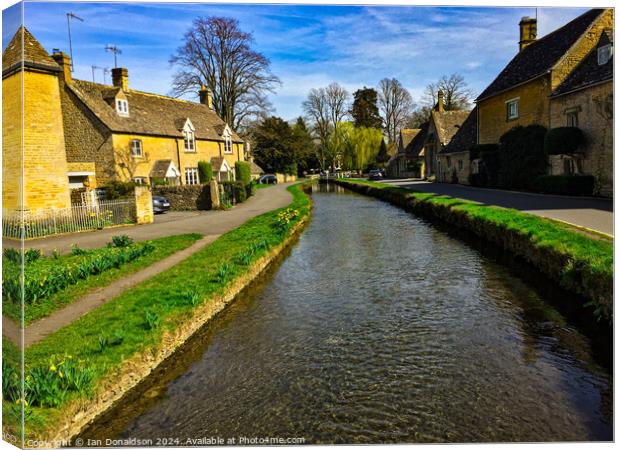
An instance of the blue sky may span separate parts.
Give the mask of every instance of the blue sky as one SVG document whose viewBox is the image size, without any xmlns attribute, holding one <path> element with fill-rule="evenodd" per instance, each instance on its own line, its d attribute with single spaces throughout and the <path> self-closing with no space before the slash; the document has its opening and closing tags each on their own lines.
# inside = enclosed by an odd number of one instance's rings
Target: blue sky
<svg viewBox="0 0 620 450">
<path fill-rule="evenodd" d="M 219 15 L 237 18 L 243 30 L 254 33 L 255 47 L 272 61 L 272 71 L 283 81 L 276 94 L 270 97 L 278 115 L 288 120 L 301 114 L 301 103 L 311 88 L 324 86 L 335 80 L 351 92 L 365 85 L 375 87 L 381 78 L 394 77 L 400 80 L 417 101 L 427 84 L 446 74 L 460 72 L 476 94 L 484 89 L 517 51 L 518 23 L 522 16 L 534 14 L 534 8 L 502 8 L 391 6 L 266 5 L 172 3 L 49 3 L 33 2 L 24 4 L 24 23 L 48 51 L 57 48 L 69 53 L 65 13 L 72 12 L 85 19 L 83 23 L 73 21 L 72 30 L 75 77 L 92 81 L 91 65 L 113 67 L 113 56 L 103 50 L 106 44 L 115 44 L 122 49 L 118 66 L 128 67 L 130 87 L 145 91 L 168 94 L 174 69 L 167 62 L 196 16 Z M 541 37 L 582 13 L 587 8 L 538 8 L 538 33 Z M 15 6 L 3 12 L 3 48 L 7 45 L 19 24 L 19 8 Z M 98 82 L 104 81 L 99 69 L 95 75 Z"/>
</svg>

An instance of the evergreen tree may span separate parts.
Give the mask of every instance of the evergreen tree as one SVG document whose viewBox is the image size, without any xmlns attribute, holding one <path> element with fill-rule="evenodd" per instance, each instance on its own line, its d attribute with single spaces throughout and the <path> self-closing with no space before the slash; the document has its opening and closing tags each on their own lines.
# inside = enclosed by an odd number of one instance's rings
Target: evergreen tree
<svg viewBox="0 0 620 450">
<path fill-rule="evenodd" d="M 377 91 L 372 88 L 365 88 L 357 90 L 354 94 L 354 101 L 350 113 L 354 120 L 355 127 L 376 128 L 381 129 L 382 125 L 382 120 L 379 114 L 379 110 L 377 104 Z"/>
<path fill-rule="evenodd" d="M 380 143 L 379 150 L 379 151 L 377 155 L 377 163 L 383 164 L 388 162 L 387 161 L 389 160 L 390 156 L 388 152 L 387 146 L 384 139 L 382 139 Z"/>
</svg>

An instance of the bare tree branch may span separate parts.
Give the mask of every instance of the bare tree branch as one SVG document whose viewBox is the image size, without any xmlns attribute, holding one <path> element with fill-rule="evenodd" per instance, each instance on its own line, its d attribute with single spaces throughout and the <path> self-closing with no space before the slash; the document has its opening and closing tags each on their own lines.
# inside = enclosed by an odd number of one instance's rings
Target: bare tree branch
<svg viewBox="0 0 620 450">
<path fill-rule="evenodd" d="M 383 117 L 385 129 L 384 130 L 390 143 L 396 143 L 399 130 L 404 127 L 414 107 L 414 103 L 410 94 L 402 85 L 398 80 L 385 78 L 380 81 L 379 86 L 379 96 L 378 94 L 379 107 Z"/>
</svg>

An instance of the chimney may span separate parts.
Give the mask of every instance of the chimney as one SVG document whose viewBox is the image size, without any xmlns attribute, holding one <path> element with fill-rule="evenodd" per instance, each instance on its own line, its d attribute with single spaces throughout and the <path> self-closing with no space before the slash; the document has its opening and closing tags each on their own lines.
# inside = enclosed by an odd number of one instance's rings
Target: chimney
<svg viewBox="0 0 620 450">
<path fill-rule="evenodd" d="M 521 51 L 530 44 L 536 40 L 537 30 L 537 18 L 531 18 L 526 16 L 522 18 L 519 24 L 520 32 L 519 51 Z"/>
<path fill-rule="evenodd" d="M 71 83 L 72 79 L 71 68 L 71 60 L 69 56 L 62 52 L 57 49 L 54 49 L 52 57 L 62 70 L 60 75 L 63 80 L 67 83 Z"/>
<path fill-rule="evenodd" d="M 124 91 L 128 91 L 128 70 L 125 68 L 112 68 L 112 82 L 115 87 L 120 87 Z"/>
<path fill-rule="evenodd" d="M 438 97 L 437 106 L 437 111 L 439 112 L 443 112 L 444 110 L 444 94 L 442 90 L 440 90 L 442 89 L 438 90 L 437 99 Z"/>
<path fill-rule="evenodd" d="M 212 95 L 210 89 L 205 86 L 206 85 L 201 85 L 201 88 L 199 92 L 200 103 L 207 105 L 209 109 L 213 109 Z"/>
</svg>

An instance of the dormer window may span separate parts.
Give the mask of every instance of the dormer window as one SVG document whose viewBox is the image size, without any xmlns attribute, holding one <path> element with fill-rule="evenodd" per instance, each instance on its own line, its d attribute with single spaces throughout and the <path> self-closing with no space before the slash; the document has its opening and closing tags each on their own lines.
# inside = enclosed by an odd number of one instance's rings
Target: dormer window
<svg viewBox="0 0 620 450">
<path fill-rule="evenodd" d="M 231 154 L 233 153 L 232 144 L 231 132 L 228 126 L 226 126 L 223 132 L 224 144 L 224 153 L 227 154 Z"/>
<path fill-rule="evenodd" d="M 127 100 L 121 99 L 116 99 L 116 110 L 119 115 L 124 116 L 128 116 L 128 104 Z"/>
<path fill-rule="evenodd" d="M 607 62 L 611 59 L 612 55 L 612 46 L 611 44 L 607 44 L 602 46 L 597 49 L 597 54 L 598 64 L 599 66 L 607 64 Z"/>
<path fill-rule="evenodd" d="M 184 139 L 184 150 L 187 152 L 196 152 L 195 136 L 194 129 L 193 125 L 189 119 L 187 119 L 184 125 L 182 130 Z"/>
</svg>

